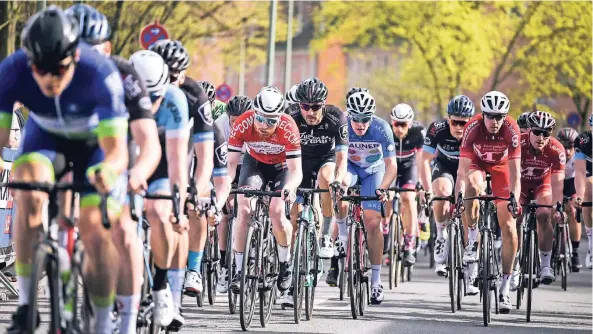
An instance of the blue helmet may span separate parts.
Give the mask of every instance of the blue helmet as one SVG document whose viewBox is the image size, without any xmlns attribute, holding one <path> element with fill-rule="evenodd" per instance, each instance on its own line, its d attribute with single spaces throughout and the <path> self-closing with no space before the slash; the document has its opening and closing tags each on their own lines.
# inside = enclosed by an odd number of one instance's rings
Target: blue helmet
<svg viewBox="0 0 593 334">
<path fill-rule="evenodd" d="M 447 106 L 447 112 L 449 116 L 468 117 L 473 116 L 475 112 L 475 108 L 473 103 L 470 98 L 464 95 L 460 95 L 453 97 L 449 102 Z"/>
<path fill-rule="evenodd" d="M 106 16 L 91 6 L 84 4 L 76 4 L 65 11 L 66 14 L 76 19 L 80 26 L 80 38 L 87 43 L 91 45 L 98 45 L 109 40 L 111 34 L 111 30 Z"/>
</svg>

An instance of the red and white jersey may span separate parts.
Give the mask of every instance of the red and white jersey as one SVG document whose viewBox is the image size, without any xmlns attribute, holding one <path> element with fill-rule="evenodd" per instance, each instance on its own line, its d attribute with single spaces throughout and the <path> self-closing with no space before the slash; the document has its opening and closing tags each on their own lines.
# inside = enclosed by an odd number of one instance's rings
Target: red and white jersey
<svg viewBox="0 0 593 334">
<path fill-rule="evenodd" d="M 462 142 L 460 148 L 460 157 L 472 159 L 472 163 L 484 163 L 492 165 L 497 164 L 506 164 L 509 159 L 520 159 L 521 155 L 520 138 L 520 131 L 516 121 L 509 116 L 506 117 L 503 124 L 498 133 L 492 134 L 488 131 L 484 123 L 483 114 L 479 114 L 472 117 L 465 127 Z"/>
<path fill-rule="evenodd" d="M 297 158 L 301 157 L 300 136 L 298 128 L 293 118 L 287 114 L 281 114 L 279 123 L 274 133 L 268 137 L 263 137 L 258 133 L 253 124 L 255 120 L 255 112 L 252 110 L 244 113 L 236 119 L 233 125 L 228 142 L 228 149 L 232 152 L 241 152 L 244 143 L 247 148 L 247 153 L 261 163 L 270 164 L 284 163 L 286 159 Z"/>
<path fill-rule="evenodd" d="M 521 160 L 521 178 L 522 182 L 533 183 L 549 183 L 551 179 L 550 175 L 554 173 L 564 173 L 566 158 L 565 149 L 556 138 L 550 137 L 549 143 L 544 147 L 543 151 L 536 151 L 529 142 L 529 132 L 521 134 L 521 149 L 522 153 Z"/>
</svg>

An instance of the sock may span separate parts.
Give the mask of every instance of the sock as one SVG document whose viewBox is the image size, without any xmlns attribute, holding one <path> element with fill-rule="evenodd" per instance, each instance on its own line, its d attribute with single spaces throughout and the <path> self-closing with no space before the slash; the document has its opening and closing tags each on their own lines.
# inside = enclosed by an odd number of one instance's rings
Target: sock
<svg viewBox="0 0 593 334">
<path fill-rule="evenodd" d="M 235 259 L 237 270 L 237 272 L 240 272 L 242 267 L 243 259 L 243 252 L 235 252 Z"/>
<path fill-rule="evenodd" d="M 477 241 L 479 233 L 477 226 L 473 226 L 468 228 L 468 241 L 470 241 L 470 243 L 468 243 L 468 245 Z"/>
<path fill-rule="evenodd" d="M 478 273 L 478 262 L 471 262 L 473 263 L 469 263 L 467 267 L 467 272 L 470 277 L 476 278 Z"/>
<path fill-rule="evenodd" d="M 140 299 L 140 294 L 137 295 L 133 295 L 127 296 L 119 295 L 115 298 L 117 298 L 118 310 L 121 321 L 119 327 L 119 334 L 136 334 L 136 329 L 137 315 L 139 307 Z"/>
<path fill-rule="evenodd" d="M 31 272 L 32 268 L 32 264 L 24 264 L 16 261 L 15 268 L 17 279 L 17 287 L 19 292 L 18 303 L 19 306 L 24 305 L 28 305 L 30 293 Z"/>
<path fill-rule="evenodd" d="M 167 273 L 167 277 L 171 290 L 173 302 L 176 307 L 179 308 L 181 307 L 181 299 L 182 293 L 185 277 L 185 268 L 181 269 L 169 269 Z"/>
<path fill-rule="evenodd" d="M 284 246 L 277 244 L 278 258 L 279 262 L 289 262 L 290 258 L 290 245 Z"/>
<path fill-rule="evenodd" d="M 509 283 L 511 275 L 512 274 L 503 274 L 503 277 L 501 286 L 500 291 L 499 293 L 504 296 L 508 296 L 510 287 Z"/>
<path fill-rule="evenodd" d="M 95 309 L 94 329 L 95 329 L 93 333 L 102 334 L 111 334 L 113 329 L 112 328 L 113 322 L 111 318 L 115 296 L 116 295 L 112 295 L 105 297 L 92 296 L 91 298 Z"/>
<path fill-rule="evenodd" d="M 549 251 L 542 251 L 540 250 L 541 263 L 541 267 L 550 267 L 551 253 L 553 252 Z"/>
<path fill-rule="evenodd" d="M 445 225 L 447 225 L 443 222 L 437 222 L 435 221 L 436 228 L 437 232 L 437 238 L 441 239 L 445 239 L 444 232 L 446 231 L 445 229 Z"/>
<path fill-rule="evenodd" d="M 576 240 L 576 241 L 573 240 L 571 241 L 572 245 L 573 253 L 578 254 L 578 249 L 580 244 L 580 240 Z"/>
<path fill-rule="evenodd" d="M 167 269 L 162 269 L 160 268 L 155 265 L 155 272 L 153 278 L 153 291 L 159 291 L 165 289 L 167 285 Z"/>
<path fill-rule="evenodd" d="M 194 251 L 190 251 L 189 250 L 187 270 L 197 271 L 196 272 L 200 271 L 200 267 L 203 255 L 203 251 L 196 252 Z"/>
<path fill-rule="evenodd" d="M 372 288 L 381 284 L 381 276 L 380 278 L 381 265 L 371 265 L 372 272 L 371 283 Z"/>
<path fill-rule="evenodd" d="M 226 258 L 226 251 L 224 250 L 220 250 L 220 257 L 221 265 L 224 269 L 225 268 L 227 267 Z"/>
<path fill-rule="evenodd" d="M 593 232 L 593 228 L 589 227 L 585 227 L 588 240 L 588 250 L 590 253 L 592 248 L 593 242 L 593 238 L 592 234 Z"/>
<path fill-rule="evenodd" d="M 415 247 L 415 236 L 410 234 L 404 234 L 404 244 L 405 250 L 413 250 Z"/>
<path fill-rule="evenodd" d="M 348 238 L 348 227 L 346 223 L 347 217 L 343 217 L 345 218 L 337 219 L 336 223 L 337 221 L 339 232 L 339 236 L 341 240 L 346 241 Z"/>
<path fill-rule="evenodd" d="M 332 256 L 331 259 L 331 263 L 330 268 L 333 268 L 337 270 L 339 269 L 339 258 L 335 256 Z"/>
<path fill-rule="evenodd" d="M 324 236 L 329 235 L 329 231 L 331 226 L 332 218 L 333 217 L 329 217 L 323 216 L 323 222 L 322 235 Z"/>
</svg>

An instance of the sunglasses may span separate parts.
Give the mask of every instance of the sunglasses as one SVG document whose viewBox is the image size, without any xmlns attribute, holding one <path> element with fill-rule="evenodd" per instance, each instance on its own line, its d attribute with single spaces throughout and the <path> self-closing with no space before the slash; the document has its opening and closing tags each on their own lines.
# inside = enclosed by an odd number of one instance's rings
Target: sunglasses
<svg viewBox="0 0 593 334">
<path fill-rule="evenodd" d="M 259 123 L 266 124 L 269 126 L 273 126 L 279 123 L 279 118 L 269 118 L 262 116 L 258 114 L 255 114 L 255 118 Z"/>
<path fill-rule="evenodd" d="M 149 93 L 150 100 L 154 103 L 155 102 L 162 97 L 163 97 L 164 93 L 164 91 L 155 91 L 157 92 L 153 92 Z"/>
<path fill-rule="evenodd" d="M 544 135 L 542 136 L 546 138 L 547 138 L 551 136 L 551 133 L 548 131 L 540 129 L 532 129 L 531 132 L 537 137 Z"/>
<path fill-rule="evenodd" d="M 395 121 L 392 123 L 395 127 L 399 127 L 404 128 L 408 127 L 408 123 L 406 122 L 399 122 Z"/>
<path fill-rule="evenodd" d="M 357 123 L 367 123 L 371 121 L 372 117 L 373 116 L 351 116 L 352 120 Z"/>
<path fill-rule="evenodd" d="M 300 108 L 305 111 L 309 111 L 311 110 L 315 112 L 319 111 L 323 106 L 323 104 L 314 104 L 312 105 L 300 103 Z"/>
<path fill-rule="evenodd" d="M 41 76 L 46 76 L 44 75 L 50 74 L 56 76 L 62 76 L 69 70 L 71 66 L 75 64 L 74 58 L 67 64 L 56 64 L 51 66 L 47 66 L 38 64 L 31 64 L 31 67 L 34 72 Z"/>
<path fill-rule="evenodd" d="M 506 115 L 502 114 L 504 115 L 497 114 L 483 113 L 486 118 L 490 120 L 494 120 L 499 121 L 506 117 Z"/>
<path fill-rule="evenodd" d="M 450 123 L 452 126 L 463 127 L 468 123 L 468 121 L 458 120 L 456 120 L 450 119 Z"/>
</svg>

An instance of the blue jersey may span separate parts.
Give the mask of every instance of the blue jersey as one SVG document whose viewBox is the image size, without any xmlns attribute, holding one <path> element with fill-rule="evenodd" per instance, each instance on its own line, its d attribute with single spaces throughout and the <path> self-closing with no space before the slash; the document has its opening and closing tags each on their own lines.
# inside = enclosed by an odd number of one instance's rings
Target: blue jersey
<svg viewBox="0 0 593 334">
<path fill-rule="evenodd" d="M 395 157 L 395 147 L 393 134 L 390 127 L 387 122 L 373 115 L 369 128 L 363 136 L 359 136 L 354 132 L 350 120 L 348 123 L 349 142 L 348 155 L 349 162 L 359 167 L 367 169 L 384 164 L 384 157 Z"/>
<path fill-rule="evenodd" d="M 80 59 L 77 63 L 72 80 L 60 96 L 52 97 L 45 97 L 34 79 L 24 50 L 20 49 L 5 59 L 0 64 L 0 128 L 10 128 L 13 105 L 17 100 L 24 104 L 30 111 L 30 118 L 43 130 L 61 137 L 81 139 L 110 136 L 125 136 L 127 132 L 127 121 L 128 115 L 124 100 L 125 96 L 121 76 L 113 62 L 108 58 L 98 53 L 85 43 L 80 43 Z"/>
<path fill-rule="evenodd" d="M 185 95 L 181 89 L 173 85 L 169 84 L 167 87 L 167 91 L 163 99 L 159 108 L 154 116 L 159 130 L 159 134 L 167 138 L 175 138 L 183 136 L 189 136 L 189 109 L 187 100 Z"/>
</svg>

